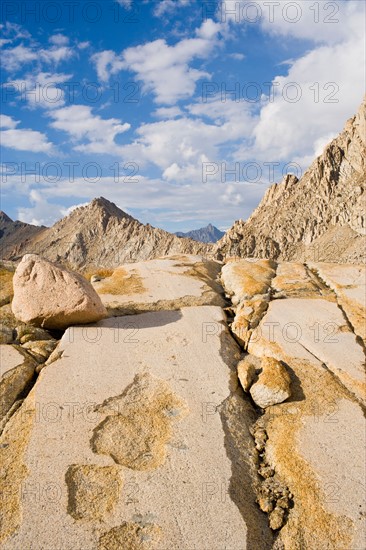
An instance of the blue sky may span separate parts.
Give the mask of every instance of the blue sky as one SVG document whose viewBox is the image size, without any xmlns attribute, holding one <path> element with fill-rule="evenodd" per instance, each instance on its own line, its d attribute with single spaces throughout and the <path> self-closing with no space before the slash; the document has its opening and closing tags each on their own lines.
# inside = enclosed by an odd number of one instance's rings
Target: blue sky
<svg viewBox="0 0 366 550">
<path fill-rule="evenodd" d="M 365 72 L 365 3 L 357 0 L 308 2 L 227 0 L 223 2 L 186 0 L 114 0 L 66 2 L 60 0 L 51 2 L 4 0 L 2 7 L 2 109 L 1 124 L 2 208 L 14 219 L 49 226 L 73 208 L 102 195 L 142 221 L 173 231 L 194 229 L 211 222 L 225 230 L 238 218 L 247 218 L 271 183 L 281 180 L 284 172 L 302 173 L 359 107 L 364 93 Z"/>
</svg>

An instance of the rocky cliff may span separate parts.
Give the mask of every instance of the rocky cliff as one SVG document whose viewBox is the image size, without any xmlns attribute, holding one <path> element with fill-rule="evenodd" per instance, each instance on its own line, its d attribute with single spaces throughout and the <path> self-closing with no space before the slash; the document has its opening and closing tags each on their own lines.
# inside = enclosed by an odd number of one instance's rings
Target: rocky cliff
<svg viewBox="0 0 366 550">
<path fill-rule="evenodd" d="M 154 228 L 150 224 L 145 225 L 119 209 L 115 204 L 103 198 L 96 198 L 89 205 L 75 209 L 70 215 L 62 219 L 50 228 L 38 232 L 35 236 L 17 244 L 7 258 L 16 260 L 21 258 L 25 253 L 36 253 L 50 260 L 63 263 L 74 269 L 88 269 L 94 267 L 115 267 L 123 263 L 145 260 L 172 254 L 188 253 L 193 254 L 207 254 L 211 246 L 188 239 L 182 239 L 161 229 Z"/>
<path fill-rule="evenodd" d="M 297 259 L 305 259 L 350 262 L 363 261 L 365 252 L 366 219 L 365 215 L 366 199 L 366 98 L 356 115 L 347 122 L 342 133 L 327 146 L 322 155 L 315 160 L 300 180 L 291 175 L 287 175 L 280 184 L 275 184 L 269 188 L 260 204 L 247 221 L 237 220 L 232 227 L 216 245 L 216 254 L 218 258 L 231 256 L 267 258 L 288 260 Z"/>
</svg>

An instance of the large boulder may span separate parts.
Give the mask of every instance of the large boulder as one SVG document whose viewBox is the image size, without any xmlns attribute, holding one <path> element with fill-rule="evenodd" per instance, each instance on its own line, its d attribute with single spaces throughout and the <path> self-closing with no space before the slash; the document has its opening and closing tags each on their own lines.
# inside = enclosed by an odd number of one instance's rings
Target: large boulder
<svg viewBox="0 0 366 550">
<path fill-rule="evenodd" d="M 99 297 L 89 282 L 81 276 L 62 267 L 54 264 L 34 254 L 26 254 L 16 269 L 13 281 L 14 289 L 14 298 L 12 304 L 12 310 L 16 318 L 23 322 L 51 329 L 63 329 L 76 324 L 86 324 L 100 320 L 108 314 Z"/>
</svg>

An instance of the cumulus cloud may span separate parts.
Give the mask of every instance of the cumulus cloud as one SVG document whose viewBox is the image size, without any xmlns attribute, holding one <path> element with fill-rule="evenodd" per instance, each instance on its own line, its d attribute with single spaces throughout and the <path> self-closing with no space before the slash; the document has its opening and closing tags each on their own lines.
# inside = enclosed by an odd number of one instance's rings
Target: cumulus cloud
<svg viewBox="0 0 366 550">
<path fill-rule="evenodd" d="M 354 0 L 323 3 L 288 2 L 280 0 L 272 5 L 264 0 L 259 0 L 255 3 L 249 3 L 243 0 L 227 0 L 218 9 L 217 16 L 222 19 L 222 10 L 226 10 L 225 21 L 234 31 L 246 25 L 258 25 L 263 32 L 272 36 L 274 40 L 287 40 L 306 39 L 313 44 L 306 53 L 286 63 L 289 67 L 286 76 L 276 76 L 272 81 L 273 93 L 269 94 L 265 89 L 258 107 L 261 113 L 253 132 L 253 148 L 244 144 L 236 150 L 236 155 L 240 158 L 272 159 L 297 162 L 304 168 L 342 128 L 345 120 L 353 114 L 361 102 L 364 91 L 365 74 L 364 53 L 364 30 L 365 4 Z"/>
<path fill-rule="evenodd" d="M 255 123 L 255 117 L 251 114 L 249 105 L 228 100 L 224 103 L 219 100 L 212 100 L 206 104 L 197 102 L 187 106 L 186 109 L 191 116 L 185 115 L 176 119 L 164 120 L 140 126 L 137 130 L 137 138 L 133 143 L 123 146 L 121 151 L 124 158 L 132 158 L 140 165 L 153 164 L 162 170 L 162 177 L 168 181 L 183 182 L 202 182 L 202 167 L 204 162 L 220 162 L 223 157 L 222 147 L 229 146 L 238 139 L 242 140 L 250 136 Z"/>
<path fill-rule="evenodd" d="M 47 136 L 43 133 L 29 129 L 21 129 L 16 127 L 21 123 L 19 121 L 15 121 L 12 117 L 5 115 L 1 115 L 1 128 L 3 129 L 1 133 L 1 143 L 4 147 L 16 150 L 33 152 L 38 153 L 51 153 L 53 147 L 53 143 L 49 142 Z"/>
<path fill-rule="evenodd" d="M 220 24 L 208 19 L 196 31 L 196 37 L 183 39 L 171 47 L 165 40 L 160 39 L 141 45 L 128 48 L 118 55 L 110 49 L 97 53 L 93 57 L 99 79 L 103 82 L 107 82 L 111 75 L 116 74 L 123 69 L 134 72 L 138 80 L 143 83 L 143 89 L 145 93 L 150 92 L 154 95 L 156 103 L 170 105 L 174 104 L 179 100 L 191 97 L 195 91 L 196 82 L 202 78 L 211 78 L 206 71 L 199 70 L 190 66 L 191 62 L 196 59 L 206 59 L 212 52 L 219 41 Z"/>
<path fill-rule="evenodd" d="M 18 93 L 18 97 L 22 102 L 27 103 L 31 108 L 41 107 L 45 109 L 52 109 L 62 107 L 65 103 L 65 93 L 58 85 L 65 83 L 72 78 L 72 74 L 41 72 L 35 73 L 29 73 L 22 79 L 18 79 L 7 82 L 4 86 L 12 88 Z"/>
<path fill-rule="evenodd" d="M 68 133 L 75 143 L 74 150 L 91 153 L 96 153 L 119 154 L 120 148 L 115 142 L 116 136 L 130 129 L 130 124 L 126 123 L 122 124 L 120 120 L 114 118 L 104 119 L 99 116 L 92 113 L 91 107 L 83 105 L 71 105 L 48 113 L 53 120 L 50 124 L 51 128 L 64 131 Z M 87 140 L 87 142 L 82 144 L 77 144 L 82 140 Z"/>
<path fill-rule="evenodd" d="M 4 114 L 0 114 L 0 128 L 3 129 L 11 129 L 16 128 L 16 127 L 19 123 L 19 121 L 15 121 L 12 117 Z"/>
<path fill-rule="evenodd" d="M 49 38 L 49 42 L 56 45 L 61 46 L 67 45 L 69 42 L 69 38 L 66 36 L 60 33 L 58 33 L 53 35 Z"/>
<path fill-rule="evenodd" d="M 155 7 L 153 12 L 156 17 L 160 17 L 167 14 L 170 15 L 177 10 L 188 6 L 191 4 L 191 0 L 158 0 Z"/>
<path fill-rule="evenodd" d="M 20 45 L 4 50 L 2 54 L 2 59 L 3 67 L 9 72 L 16 71 L 26 64 L 34 61 L 41 62 L 48 64 L 56 64 L 69 59 L 73 56 L 73 52 L 72 48 L 65 46 L 53 46 L 49 49 L 26 46 L 20 43 Z"/>
</svg>

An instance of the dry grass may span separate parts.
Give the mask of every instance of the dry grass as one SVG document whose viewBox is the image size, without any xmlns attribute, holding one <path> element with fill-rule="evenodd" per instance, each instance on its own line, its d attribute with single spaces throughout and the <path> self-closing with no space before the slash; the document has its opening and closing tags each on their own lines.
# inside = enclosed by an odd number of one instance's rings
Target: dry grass
<svg viewBox="0 0 366 550">
<path fill-rule="evenodd" d="M 12 281 L 13 281 L 14 272 L 9 270 L 2 266 L 0 266 L 0 306 L 10 303 L 13 297 L 13 285 Z"/>
<path fill-rule="evenodd" d="M 147 289 L 144 287 L 142 279 L 135 270 L 128 272 L 123 268 L 118 268 L 112 272 L 112 275 L 101 281 L 96 288 L 98 294 L 125 295 L 123 294 L 129 295 L 145 293 Z"/>
<path fill-rule="evenodd" d="M 89 281 L 94 274 L 102 279 L 113 276 L 114 270 L 109 268 L 98 268 L 92 270 L 90 269 L 81 275 Z"/>
</svg>

